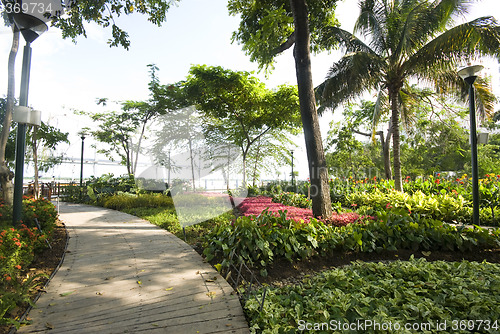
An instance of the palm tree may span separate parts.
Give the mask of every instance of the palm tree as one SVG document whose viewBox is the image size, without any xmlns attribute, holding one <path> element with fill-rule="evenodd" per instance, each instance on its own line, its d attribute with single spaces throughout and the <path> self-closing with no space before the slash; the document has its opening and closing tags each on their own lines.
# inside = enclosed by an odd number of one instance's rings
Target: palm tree
<svg viewBox="0 0 500 334">
<path fill-rule="evenodd" d="M 402 191 L 400 152 L 400 119 L 407 109 L 407 101 L 412 99 L 414 93 L 406 89 L 413 83 L 434 85 L 436 91 L 441 94 L 460 94 L 465 99 L 467 95 L 465 83 L 457 74 L 457 66 L 485 55 L 494 55 L 498 57 L 500 44 L 500 27 L 493 17 L 484 17 L 450 28 L 454 19 L 466 12 L 471 2 L 467 0 L 359 0 L 360 12 L 354 30 L 369 41 L 367 44 L 352 34 L 339 28 L 329 28 L 323 37 L 331 43 L 339 42 L 345 50 L 345 54 L 338 62 L 333 64 L 325 81 L 316 90 L 322 109 L 326 107 L 334 108 L 343 102 L 352 100 L 369 91 L 378 91 L 375 118 L 384 110 L 390 110 L 393 145 L 393 167 L 396 190 Z M 494 98 L 487 87 L 487 81 L 479 79 L 475 82 L 479 113 L 490 113 L 493 109 Z"/>
</svg>

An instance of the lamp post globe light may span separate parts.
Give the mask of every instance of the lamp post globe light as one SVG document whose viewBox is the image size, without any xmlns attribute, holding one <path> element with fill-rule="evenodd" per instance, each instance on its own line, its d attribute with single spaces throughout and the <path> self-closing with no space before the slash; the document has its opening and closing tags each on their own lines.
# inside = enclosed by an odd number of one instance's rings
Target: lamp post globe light
<svg viewBox="0 0 500 334">
<path fill-rule="evenodd" d="M 478 173 L 477 141 L 476 126 L 475 99 L 473 82 L 474 84 L 478 73 L 483 69 L 483 65 L 470 65 L 459 70 L 458 74 L 469 86 L 469 102 L 470 124 L 470 132 L 471 154 L 472 176 L 473 213 L 472 222 L 475 226 L 480 224 L 479 215 L 479 196 Z"/>
<path fill-rule="evenodd" d="M 13 206 L 13 223 L 17 224 L 22 218 L 23 175 L 24 171 L 24 160 L 26 140 L 26 129 L 28 124 L 35 125 L 40 125 L 40 116 L 39 111 L 35 112 L 28 108 L 28 97 L 30 73 L 31 61 L 31 43 L 37 39 L 41 34 L 47 31 L 48 27 L 46 23 L 52 15 L 60 15 L 62 12 L 62 6 L 60 1 L 56 0 L 41 0 L 33 2 L 19 0 L 5 8 L 6 13 L 11 17 L 15 25 L 15 29 L 19 30 L 23 36 L 26 42 L 23 53 L 20 95 L 19 100 L 19 107 L 14 111 L 13 120 L 18 123 L 16 139 L 16 151 Z"/>
</svg>

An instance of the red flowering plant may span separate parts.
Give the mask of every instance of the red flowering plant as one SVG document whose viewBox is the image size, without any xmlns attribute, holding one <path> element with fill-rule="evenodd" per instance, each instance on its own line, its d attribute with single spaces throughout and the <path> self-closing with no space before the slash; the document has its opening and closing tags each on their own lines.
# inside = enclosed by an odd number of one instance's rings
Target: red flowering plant
<svg viewBox="0 0 500 334">
<path fill-rule="evenodd" d="M 253 198 L 246 198 L 238 207 L 242 216 L 260 216 L 264 211 L 268 214 L 278 217 L 282 217 L 288 220 L 292 220 L 296 222 L 309 223 L 313 217 L 312 211 L 311 209 L 299 208 L 293 206 L 289 206 L 273 202 L 271 198 L 261 196 Z M 339 213 L 334 213 L 331 217 L 318 219 L 328 225 L 337 226 L 344 226 L 348 224 L 360 222 L 365 223 L 371 220 L 372 216 L 360 215 L 354 212 L 341 212 Z"/>
<path fill-rule="evenodd" d="M 0 230 L 0 291 L 3 291 L 0 295 L 0 324 L 11 324 L 20 325 L 15 320 L 11 319 L 8 313 L 22 303 L 30 303 L 29 294 L 29 290 L 41 283 L 36 278 L 47 275 L 42 274 L 36 275 L 29 275 L 23 274 L 33 260 L 36 249 L 40 248 L 45 245 L 45 236 L 41 235 L 37 228 L 29 228 L 23 224 L 17 229 L 10 227 Z"/>
<path fill-rule="evenodd" d="M 238 206 L 240 214 L 244 216 L 259 216 L 265 209 L 270 214 L 276 216 L 280 216 L 280 211 L 287 216 L 287 219 L 291 219 L 297 221 L 302 221 L 308 223 L 313 216 L 311 209 L 299 208 L 291 206 L 287 206 L 280 203 L 272 202 L 272 198 L 263 196 L 257 196 L 259 197 L 247 198 Z"/>
<path fill-rule="evenodd" d="M 369 222 L 373 221 L 377 218 L 367 215 L 361 215 L 355 212 L 350 212 L 336 213 L 334 212 L 331 217 L 326 219 L 322 219 L 323 222 L 328 225 L 336 226 L 340 227 L 341 226 L 345 226 L 349 224 L 358 223 L 365 224 Z"/>
</svg>

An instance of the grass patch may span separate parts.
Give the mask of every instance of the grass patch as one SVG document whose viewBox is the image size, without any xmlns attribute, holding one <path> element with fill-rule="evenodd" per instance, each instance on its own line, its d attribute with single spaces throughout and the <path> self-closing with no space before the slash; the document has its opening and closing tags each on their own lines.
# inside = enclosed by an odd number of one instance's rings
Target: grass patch
<svg viewBox="0 0 500 334">
<path fill-rule="evenodd" d="M 185 236 L 181 225 L 178 220 L 175 208 L 173 205 L 165 207 L 139 207 L 123 209 L 122 211 L 136 216 L 146 220 L 170 232 L 179 238 L 186 241 L 188 244 L 193 245 L 200 243 L 204 235 L 208 234 L 210 232 L 214 225 L 234 219 L 234 215 L 230 212 L 225 213 L 202 223 L 185 227 Z"/>
</svg>

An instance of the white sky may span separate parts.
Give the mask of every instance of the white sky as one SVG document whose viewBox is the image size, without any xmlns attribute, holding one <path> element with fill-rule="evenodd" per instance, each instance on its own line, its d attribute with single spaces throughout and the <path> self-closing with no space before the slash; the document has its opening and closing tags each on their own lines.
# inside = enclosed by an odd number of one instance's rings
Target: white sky
<svg viewBox="0 0 500 334">
<path fill-rule="evenodd" d="M 159 76 L 161 84 L 171 83 L 184 79 L 192 64 L 218 65 L 234 70 L 257 71 L 257 64 L 251 63 L 238 44 L 231 44 L 231 33 L 237 29 L 239 22 L 238 17 L 228 17 L 225 0 L 182 0 L 178 6 L 169 10 L 167 22 L 160 28 L 148 22 L 144 16 L 136 15 L 119 17 L 117 23 L 130 34 L 131 46 L 129 51 L 118 48 L 109 48 L 106 42 L 110 35 L 110 29 L 103 30 L 93 25 L 87 25 L 88 38 L 79 37 L 76 44 L 62 39 L 58 30 L 52 28 L 33 43 L 29 104 L 42 112 L 42 120 L 69 132 L 72 146 L 61 148 L 69 156 L 80 157 L 81 139 L 76 135 L 84 126 L 93 126 L 87 119 L 73 115 L 72 108 L 90 111 L 104 111 L 110 109 L 95 106 L 96 97 L 106 97 L 114 101 L 148 99 L 147 84 L 149 80 L 147 64 L 154 63 L 160 68 Z M 278 57 L 276 68 L 267 80 L 262 73 L 255 73 L 271 88 L 284 83 L 296 84 L 294 61 L 290 50 Z M 7 90 L 7 59 L 11 44 L 11 34 L 9 29 L 2 26 L 0 30 L 0 95 L 5 95 Z M 314 56 L 312 65 L 314 85 L 319 84 L 324 78 L 330 65 L 340 57 L 339 53 L 325 54 Z M 357 0 L 343 0 L 338 6 L 337 15 L 344 29 L 351 31 L 357 14 Z M 474 18 L 484 15 L 492 15 L 500 20 L 500 2 L 496 0 L 484 0 L 475 5 L 469 17 Z M 295 149 L 296 167 L 299 171 L 299 179 L 308 178 L 304 149 Z M 17 58 L 16 95 L 18 95 L 22 57 L 22 47 Z M 499 92 L 498 70 L 496 66 L 492 70 L 494 89 Z M 324 140 L 331 115 L 327 115 L 321 122 Z M 71 174 L 67 169 L 63 174 L 79 176 L 79 168 L 72 167 Z M 93 150 L 86 146 L 86 158 L 93 158 Z M 90 167 L 85 169 L 84 176 L 94 175 Z M 296 143 L 304 147 L 302 134 Z"/>
</svg>

